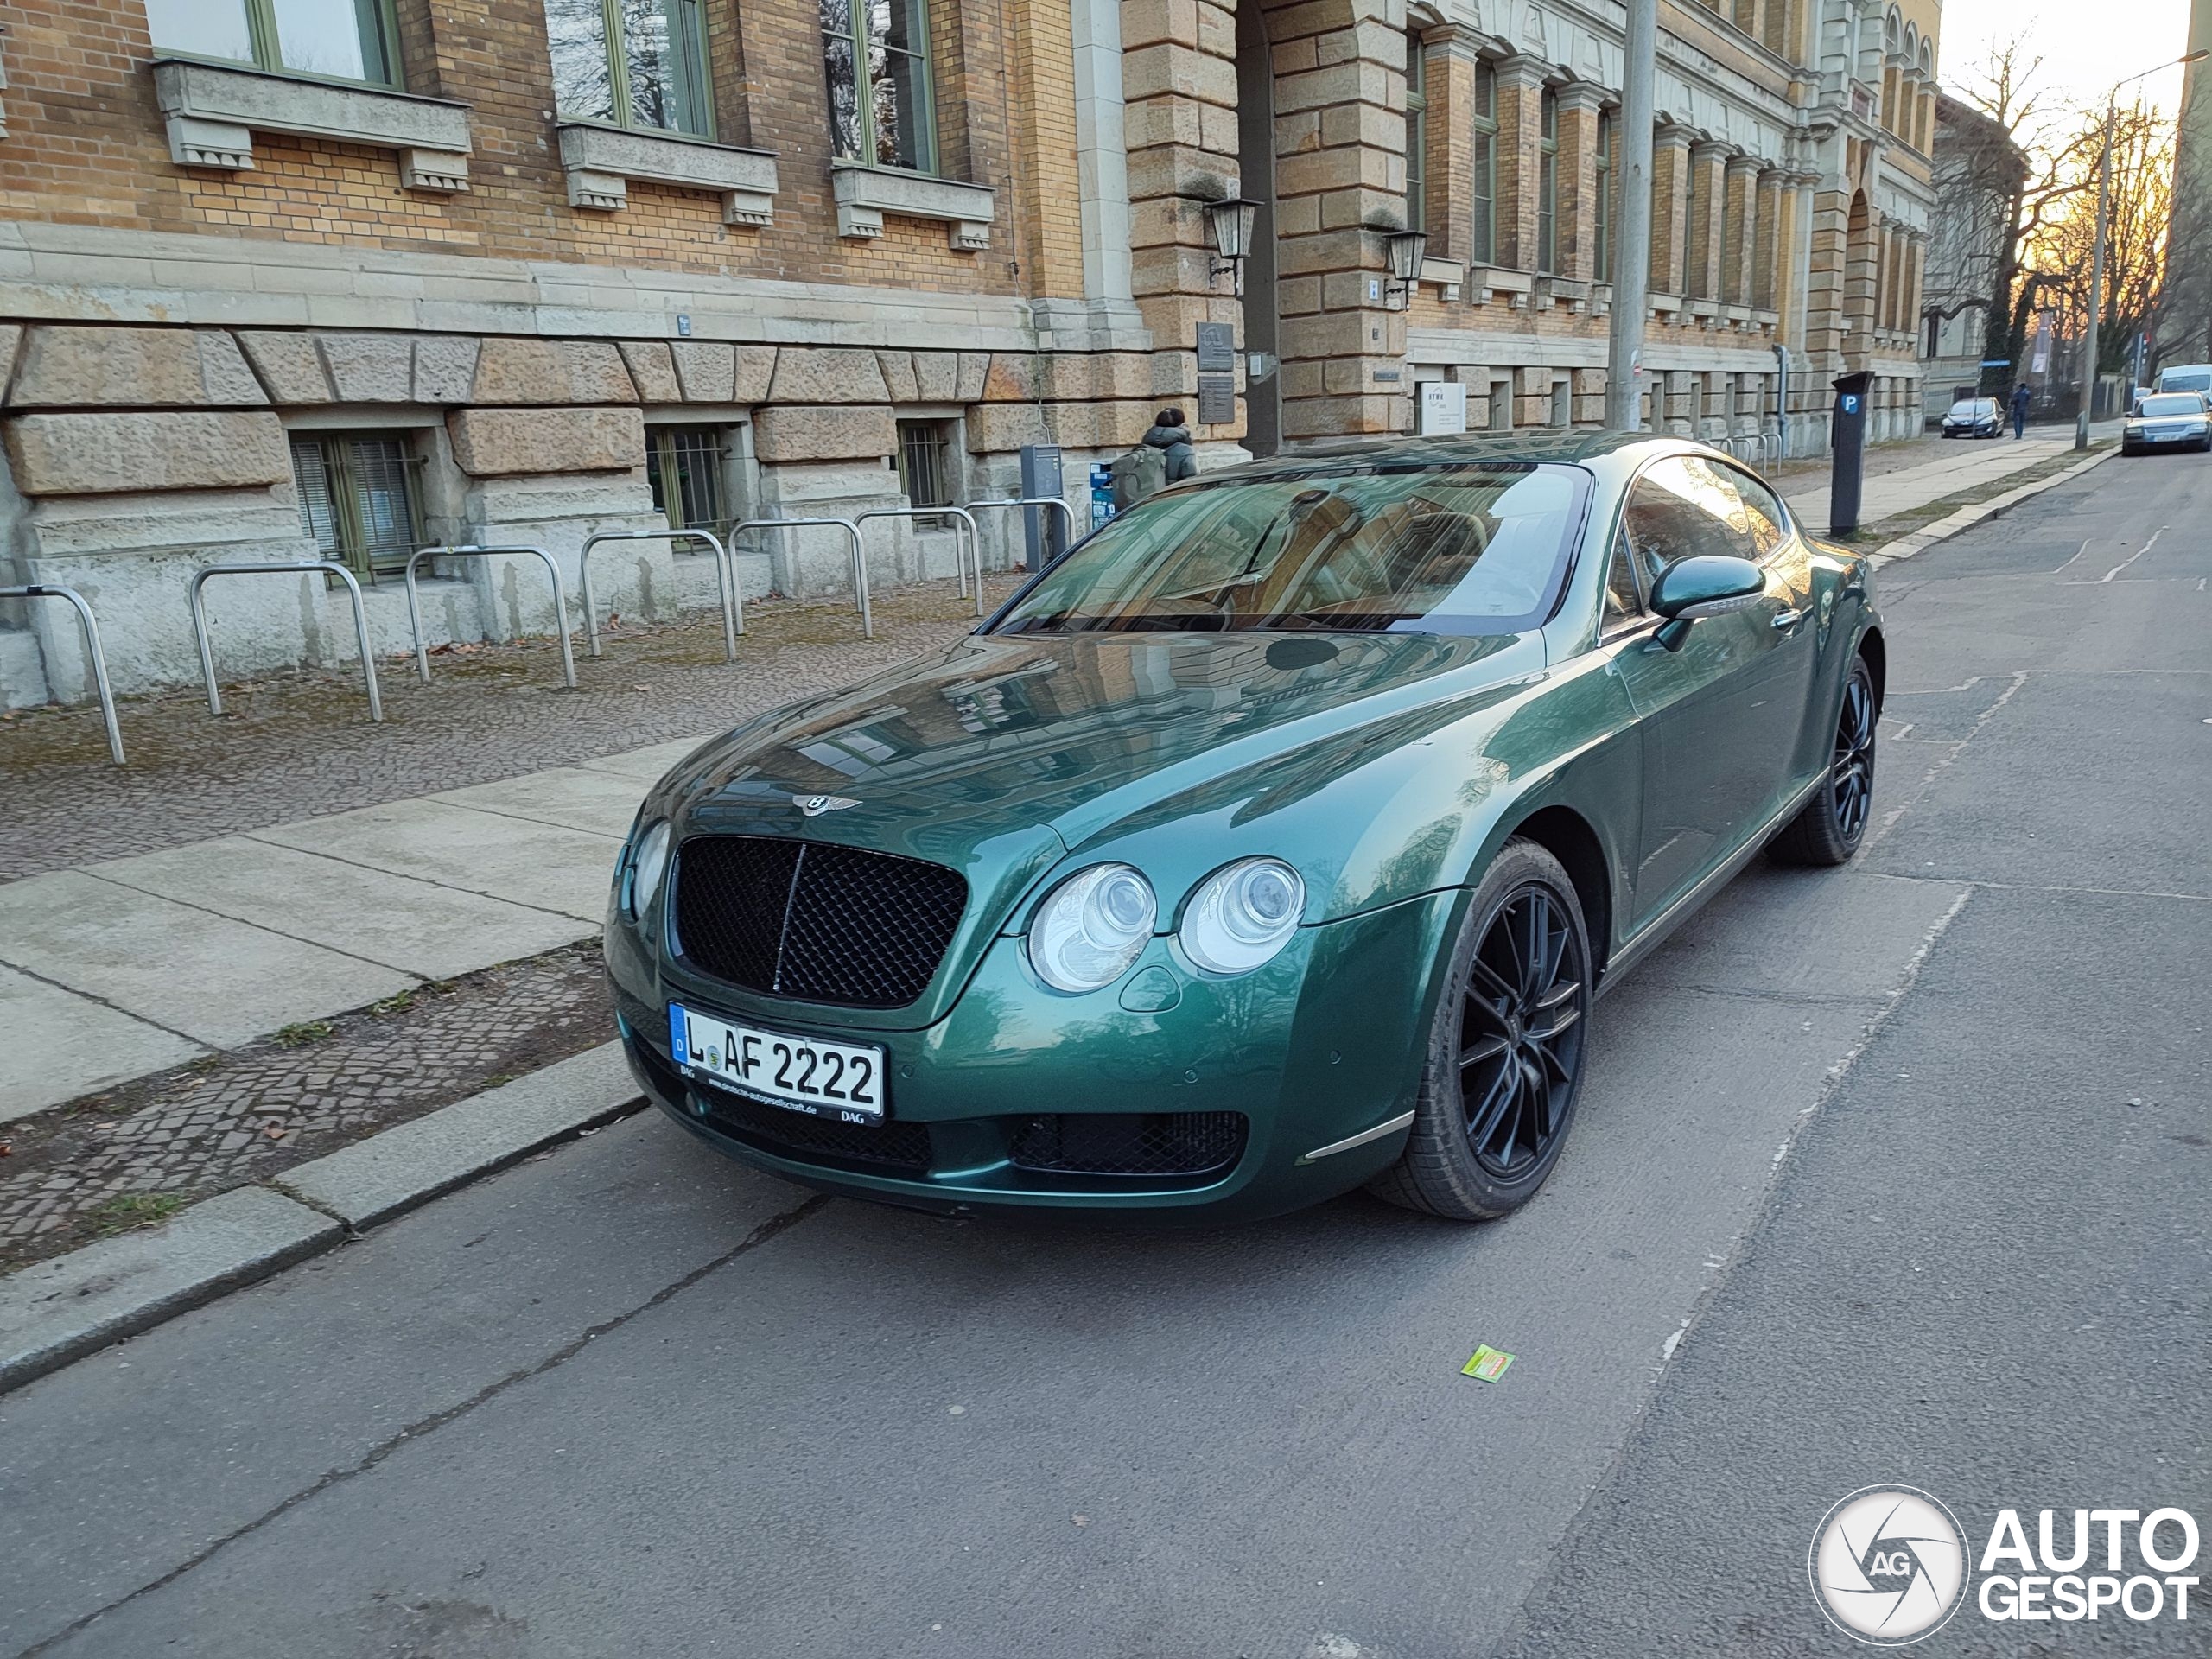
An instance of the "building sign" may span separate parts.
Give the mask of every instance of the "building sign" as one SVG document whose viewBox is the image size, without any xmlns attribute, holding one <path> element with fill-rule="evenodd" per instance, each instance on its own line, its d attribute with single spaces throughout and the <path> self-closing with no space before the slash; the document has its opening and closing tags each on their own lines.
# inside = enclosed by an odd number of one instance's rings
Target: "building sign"
<svg viewBox="0 0 2212 1659">
<path fill-rule="evenodd" d="M 1203 425 L 1231 423 L 1236 417 L 1234 374 L 1200 373 L 1198 378 L 1198 422 Z"/>
<path fill-rule="evenodd" d="M 1197 368 L 1200 373 L 1232 372 L 1234 368 L 1235 344 L 1233 326 L 1225 322 L 1201 321 L 1195 325 Z"/>
<path fill-rule="evenodd" d="M 2047 374 L 2050 369 L 2052 343 L 2054 312 L 2045 310 L 2038 312 L 2030 353 L 2030 372 L 2037 377 Z"/>
<path fill-rule="evenodd" d="M 1464 434 L 1467 429 L 1466 406 L 1466 386 L 1461 382 L 1432 381 L 1422 383 L 1419 389 L 1419 433 L 1423 435 Z"/>
</svg>

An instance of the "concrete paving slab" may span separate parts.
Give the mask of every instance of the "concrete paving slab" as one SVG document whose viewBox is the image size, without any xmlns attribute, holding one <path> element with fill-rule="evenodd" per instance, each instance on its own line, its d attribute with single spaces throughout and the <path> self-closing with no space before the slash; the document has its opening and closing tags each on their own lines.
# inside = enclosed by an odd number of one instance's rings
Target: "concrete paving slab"
<svg viewBox="0 0 2212 1659">
<path fill-rule="evenodd" d="M 22 969 L 215 1047 L 237 1046 L 293 1022 L 372 1002 L 415 984 L 414 978 L 383 966 L 73 871 L 41 875 L 0 887 L 0 963 Z"/>
<path fill-rule="evenodd" d="M 552 769 L 504 780 L 453 790 L 427 798 L 467 808 L 620 837 L 627 835 L 647 784 L 620 773 L 578 767 Z"/>
<path fill-rule="evenodd" d="M 544 1145 L 626 1112 L 640 1097 L 616 1041 L 603 1046 L 286 1172 L 275 1185 L 359 1228 L 393 1216 L 527 1155 Z"/>
<path fill-rule="evenodd" d="M 443 979 L 567 945 L 596 930 L 576 918 L 512 903 L 258 840 L 231 836 L 89 867 L 88 874 L 139 891 L 183 900 L 225 916 L 324 944 L 425 979 Z"/>
<path fill-rule="evenodd" d="M 585 769 L 618 773 L 650 785 L 710 739 L 706 735 L 658 744 L 581 763 Z"/>
<path fill-rule="evenodd" d="M 0 1280 L 0 1390 L 9 1389 L 158 1322 L 175 1312 L 289 1263 L 335 1240 L 342 1230 L 335 1221 L 265 1188 L 244 1188 L 194 1206 L 162 1226 L 106 1240 Z"/>
<path fill-rule="evenodd" d="M 446 801 L 422 799 L 395 803 L 254 832 L 255 838 L 596 922 L 603 918 L 620 832 L 602 834 L 467 809 Z"/>
<path fill-rule="evenodd" d="M 0 967 L 0 1030 L 8 1033 L 4 1048 L 0 1048 L 0 1125 L 96 1090 L 189 1060 L 208 1052 L 199 1045 L 67 990 Z"/>
</svg>

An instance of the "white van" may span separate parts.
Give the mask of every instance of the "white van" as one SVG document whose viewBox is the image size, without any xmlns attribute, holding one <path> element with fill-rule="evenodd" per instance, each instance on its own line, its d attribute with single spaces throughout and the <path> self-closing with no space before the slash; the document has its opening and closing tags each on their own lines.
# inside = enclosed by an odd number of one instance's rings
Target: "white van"
<svg viewBox="0 0 2212 1659">
<path fill-rule="evenodd" d="M 2212 397 L 2212 363 L 2170 366 L 2160 370 L 2156 391 L 2162 393 L 2171 391 L 2196 391 Z"/>
</svg>

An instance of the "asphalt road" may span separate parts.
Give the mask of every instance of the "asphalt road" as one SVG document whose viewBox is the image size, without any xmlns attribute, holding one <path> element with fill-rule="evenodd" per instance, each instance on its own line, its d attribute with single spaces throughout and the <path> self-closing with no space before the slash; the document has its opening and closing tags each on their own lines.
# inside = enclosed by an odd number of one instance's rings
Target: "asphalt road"
<svg viewBox="0 0 2212 1659">
<path fill-rule="evenodd" d="M 637 1118 L 440 1203 L 349 1248 L 0 1399 L 0 1650 L 76 1655 L 376 1656 L 825 1655 L 1434 1659 L 1487 1654 L 1847 1653 L 1807 1588 L 1805 1549 L 1827 1506 L 1856 1486 L 1902 1480 L 1937 1493 L 1980 1540 L 1997 1508 L 2183 1505 L 2212 1523 L 2205 1220 L 2212 1171 L 2203 1006 L 2212 893 L 2199 820 L 2212 793 L 2212 556 L 2194 528 L 2212 497 L 2212 465 L 2195 459 L 2113 462 L 2009 518 L 1885 574 L 1893 662 L 1874 845 L 1843 873 L 1752 871 L 1606 1000 L 1574 1145 L 1540 1199 L 1503 1224 L 1459 1229 L 1354 1198 L 1259 1227 L 1143 1237 L 950 1223 L 806 1196 L 709 1156 L 671 1125 Z M 2194 1624 L 1993 1625 L 1968 1612 L 1919 1651 L 2201 1650 Z M 1495 1386 L 1458 1374 L 1478 1342 L 1518 1356 Z"/>
</svg>

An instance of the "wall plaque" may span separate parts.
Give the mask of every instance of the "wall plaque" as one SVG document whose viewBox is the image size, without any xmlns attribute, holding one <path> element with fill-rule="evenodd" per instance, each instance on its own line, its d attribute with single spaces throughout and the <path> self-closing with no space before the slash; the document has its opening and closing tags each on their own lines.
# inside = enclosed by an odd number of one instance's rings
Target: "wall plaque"
<svg viewBox="0 0 2212 1659">
<path fill-rule="evenodd" d="M 1201 373 L 1198 378 L 1198 422 L 1202 424 L 1221 424 L 1233 423 L 1236 417 L 1236 397 L 1233 374 Z"/>
<path fill-rule="evenodd" d="M 1225 322 L 1203 321 L 1195 324 L 1197 367 L 1201 373 L 1233 372 L 1236 349 L 1233 325 Z"/>
</svg>

